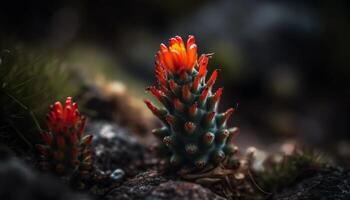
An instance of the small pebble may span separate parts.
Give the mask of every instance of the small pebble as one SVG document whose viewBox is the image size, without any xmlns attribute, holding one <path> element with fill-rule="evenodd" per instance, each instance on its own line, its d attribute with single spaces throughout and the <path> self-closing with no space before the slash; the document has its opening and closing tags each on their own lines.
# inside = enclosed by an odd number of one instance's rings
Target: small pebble
<svg viewBox="0 0 350 200">
<path fill-rule="evenodd" d="M 114 170 L 110 176 L 113 180 L 118 181 L 122 180 L 125 176 L 125 172 L 121 169 L 117 169 L 115 170 Z"/>
</svg>

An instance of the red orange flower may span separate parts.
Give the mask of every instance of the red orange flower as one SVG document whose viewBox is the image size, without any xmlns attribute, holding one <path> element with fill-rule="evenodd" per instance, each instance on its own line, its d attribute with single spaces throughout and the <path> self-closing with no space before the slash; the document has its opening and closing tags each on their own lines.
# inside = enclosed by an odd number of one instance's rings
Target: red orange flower
<svg viewBox="0 0 350 200">
<path fill-rule="evenodd" d="M 78 136 L 80 137 L 85 127 L 85 118 L 82 117 L 79 112 L 77 104 L 73 102 L 71 97 L 67 97 L 66 101 L 64 106 L 62 106 L 61 102 L 57 101 L 54 105 L 51 106 L 51 111 L 48 117 L 48 121 L 47 122 L 49 131 L 52 131 L 57 133 L 62 132 L 64 133 L 69 131 L 69 129 L 77 129 Z"/>
<path fill-rule="evenodd" d="M 156 72 L 162 76 L 164 70 L 173 74 L 177 74 L 183 70 L 193 71 L 192 70 L 196 63 L 197 59 L 197 46 L 195 43 L 195 38 L 191 34 L 188 38 L 186 46 L 180 36 L 175 36 L 169 40 L 169 47 L 162 43 L 158 52 L 156 56 Z M 165 77 L 160 77 L 161 81 L 164 79 L 165 81 Z"/>
<path fill-rule="evenodd" d="M 48 131 L 40 134 L 44 144 L 37 144 L 36 146 L 43 160 L 43 166 L 46 166 L 50 168 L 58 174 L 66 174 L 77 171 L 78 169 L 81 174 L 87 174 L 92 166 L 91 149 L 92 135 L 87 135 L 83 136 L 85 125 L 85 118 L 80 115 L 77 104 L 73 102 L 71 97 L 68 97 L 65 102 L 64 106 L 58 101 L 52 106 L 47 120 Z"/>
</svg>

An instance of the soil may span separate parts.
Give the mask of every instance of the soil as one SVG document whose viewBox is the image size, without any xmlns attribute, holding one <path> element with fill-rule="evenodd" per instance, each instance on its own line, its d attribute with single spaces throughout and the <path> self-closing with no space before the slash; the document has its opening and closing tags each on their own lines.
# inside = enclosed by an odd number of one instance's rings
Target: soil
<svg viewBox="0 0 350 200">
<path fill-rule="evenodd" d="M 164 200 L 172 199 L 176 200 L 209 199 L 225 199 L 220 191 L 215 191 L 193 182 L 181 180 L 179 176 L 169 174 L 164 172 L 164 166 L 160 162 L 150 146 L 138 134 L 107 121 L 90 121 L 86 131 L 93 134 L 94 164 L 94 170 L 76 191 L 70 190 L 66 181 L 47 175 L 34 169 L 35 165 L 21 161 L 9 152 L 0 150 L 0 199 L 12 200 L 19 200 L 23 199 L 34 200 L 48 199 L 53 200 L 87 200 L 91 199 L 106 200 L 125 200 L 129 199 Z M 337 199 L 341 200 L 350 199 L 350 171 L 340 168 L 327 167 L 303 174 L 297 179 L 296 183 L 273 195 L 265 195 L 257 194 L 257 199 L 291 200 L 318 199 Z M 24 159 L 32 161 L 35 159 Z"/>
<path fill-rule="evenodd" d="M 328 167 L 319 170 L 312 173 L 305 173 L 305 176 L 298 180 L 298 181 L 294 186 L 287 188 L 279 194 L 275 195 L 274 199 L 279 200 L 302 200 L 306 199 L 315 200 L 346 200 L 350 199 L 350 171 L 340 168 Z"/>
</svg>

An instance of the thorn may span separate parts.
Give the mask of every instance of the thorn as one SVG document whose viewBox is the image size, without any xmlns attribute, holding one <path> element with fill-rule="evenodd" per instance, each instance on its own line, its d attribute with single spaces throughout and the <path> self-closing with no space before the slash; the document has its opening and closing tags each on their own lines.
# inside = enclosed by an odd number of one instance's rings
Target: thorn
<svg viewBox="0 0 350 200">
<path fill-rule="evenodd" d="M 211 76 L 207 83 L 206 87 L 210 87 L 209 88 L 213 86 L 214 85 L 217 78 L 218 72 L 218 70 L 214 70 L 214 71 Z"/>
<path fill-rule="evenodd" d="M 204 144 L 209 145 L 211 145 L 213 142 L 215 138 L 214 134 L 210 132 L 208 132 L 204 135 L 203 140 Z"/>
<path fill-rule="evenodd" d="M 179 99 L 175 98 L 174 101 L 174 107 L 176 111 L 182 112 L 184 108 L 184 106 Z"/>
<path fill-rule="evenodd" d="M 233 108 L 229 108 L 226 112 L 223 113 L 218 116 L 219 117 L 218 121 L 218 125 L 221 126 L 225 126 L 226 124 L 226 123 L 231 116 L 233 114 L 234 110 Z"/>
<path fill-rule="evenodd" d="M 165 118 L 168 124 L 173 127 L 175 126 L 175 118 L 171 115 L 166 115 L 166 117 Z"/>
<path fill-rule="evenodd" d="M 196 78 L 195 76 L 192 86 L 192 88 L 194 92 L 197 92 L 198 90 L 201 79 L 201 77 L 197 76 Z"/>
<path fill-rule="evenodd" d="M 213 97 L 213 101 L 214 103 L 218 103 L 218 102 L 220 99 L 223 91 L 223 87 L 222 87 L 218 89 L 215 93 Z"/>
<path fill-rule="evenodd" d="M 145 98 L 144 102 L 150 110 L 151 110 L 153 114 L 158 115 L 159 113 L 159 109 L 150 101 L 146 99 Z"/>
<path fill-rule="evenodd" d="M 190 107 L 189 112 L 189 114 L 193 117 L 195 117 L 197 115 L 198 109 L 198 103 L 196 102 Z"/>
<path fill-rule="evenodd" d="M 172 78 L 169 82 L 169 86 L 171 90 L 174 94 L 177 94 L 177 90 L 178 86 L 177 85 Z"/>
<path fill-rule="evenodd" d="M 186 122 L 184 126 L 184 128 L 186 131 L 186 132 L 191 134 L 195 131 L 196 127 L 196 125 L 192 122 Z"/>
<path fill-rule="evenodd" d="M 207 55 L 203 54 L 202 54 L 199 59 L 198 63 L 199 67 L 199 72 L 197 76 L 201 77 L 201 78 L 205 76 L 207 72 L 207 68 L 206 70 L 208 63 L 209 59 Z"/>
<path fill-rule="evenodd" d="M 192 96 L 188 85 L 186 85 L 182 87 L 182 95 L 185 101 L 187 101 L 187 102 L 191 100 L 191 96 Z"/>
<path fill-rule="evenodd" d="M 206 125 L 209 126 L 213 123 L 213 119 L 214 119 L 216 113 L 215 112 L 211 112 L 207 114 L 206 119 Z"/>
<path fill-rule="evenodd" d="M 209 89 L 210 88 L 206 87 L 201 94 L 199 98 L 199 100 L 202 104 L 203 103 L 206 101 L 208 95 Z"/>
<path fill-rule="evenodd" d="M 146 87 L 146 91 L 150 91 L 153 96 L 160 102 L 163 103 L 161 96 L 161 95 L 160 91 L 153 86 L 151 86 L 147 88 Z"/>
<path fill-rule="evenodd" d="M 180 79 L 185 82 L 186 81 L 190 78 L 189 77 L 186 71 L 187 70 L 182 70 L 184 71 L 181 71 L 180 75 Z"/>
</svg>

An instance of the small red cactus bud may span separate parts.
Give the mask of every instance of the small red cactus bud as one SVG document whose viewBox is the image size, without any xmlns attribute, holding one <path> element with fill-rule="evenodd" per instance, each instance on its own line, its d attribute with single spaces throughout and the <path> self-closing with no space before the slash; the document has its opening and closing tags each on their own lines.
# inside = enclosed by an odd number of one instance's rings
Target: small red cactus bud
<svg viewBox="0 0 350 200">
<path fill-rule="evenodd" d="M 182 81 L 186 81 L 190 78 L 189 77 L 186 71 L 182 71 L 180 74 L 180 78 Z"/>
<path fill-rule="evenodd" d="M 202 77 L 198 76 L 196 77 L 195 78 L 193 82 L 192 87 L 192 88 L 194 92 L 197 92 L 198 90 L 201 79 L 201 78 Z"/>
<path fill-rule="evenodd" d="M 162 103 L 163 101 L 161 97 L 161 94 L 159 90 L 152 86 L 152 87 L 147 88 L 146 90 L 150 91 L 153 96 L 160 102 Z"/>
<path fill-rule="evenodd" d="M 207 86 L 205 86 L 210 88 L 214 85 L 217 78 L 218 72 L 218 70 L 214 70 L 214 71 L 211 76 L 207 83 Z"/>
<path fill-rule="evenodd" d="M 182 112 L 184 108 L 184 106 L 179 99 L 175 98 L 174 101 L 174 106 L 175 110 L 179 111 L 177 112 Z"/>
<path fill-rule="evenodd" d="M 212 112 L 208 113 L 205 120 L 207 121 L 205 122 L 207 126 L 209 126 L 213 124 L 213 121 L 216 113 L 215 112 Z"/>
<path fill-rule="evenodd" d="M 199 98 L 200 104 L 203 104 L 206 100 L 208 96 L 209 89 L 207 86 L 202 92 Z"/>
<path fill-rule="evenodd" d="M 188 85 L 186 85 L 182 87 L 182 95 L 184 99 L 186 102 L 190 101 L 192 96 Z"/>
<path fill-rule="evenodd" d="M 178 89 L 178 85 L 173 81 L 175 80 L 170 80 L 169 82 L 169 86 L 171 90 L 174 94 L 176 94 Z"/>
<path fill-rule="evenodd" d="M 160 89 L 162 93 L 166 96 L 171 96 L 172 95 L 171 91 L 169 91 L 165 85 L 160 85 Z"/>
<path fill-rule="evenodd" d="M 165 70 L 161 65 L 158 60 L 157 62 L 156 60 L 156 65 L 155 69 L 156 77 L 160 85 L 165 86 L 167 83 L 166 79 L 167 77 L 166 71 Z"/>
<path fill-rule="evenodd" d="M 171 115 L 167 115 L 166 118 L 167 123 L 172 126 L 174 127 L 176 125 L 175 122 L 175 118 Z"/>
<path fill-rule="evenodd" d="M 234 111 L 234 108 L 229 108 L 227 111 L 222 114 L 220 114 L 220 116 L 218 120 L 218 125 L 221 126 L 225 126 L 228 119 L 230 118 Z"/>
<path fill-rule="evenodd" d="M 213 97 L 213 103 L 218 103 L 218 101 L 219 101 L 223 91 L 223 87 L 222 87 L 218 89 L 215 93 Z"/>
<path fill-rule="evenodd" d="M 215 138 L 214 134 L 210 132 L 207 132 L 203 137 L 203 143 L 207 145 L 211 145 L 213 142 Z"/>
<path fill-rule="evenodd" d="M 190 116 L 194 118 L 197 114 L 198 110 L 198 103 L 196 102 L 190 107 L 189 112 Z"/>
<path fill-rule="evenodd" d="M 153 103 L 148 100 L 144 100 L 144 102 L 147 106 L 152 112 L 153 114 L 158 115 L 159 114 L 159 110 Z"/>
<path fill-rule="evenodd" d="M 186 122 L 184 126 L 184 128 L 186 132 L 191 134 L 195 131 L 196 127 L 196 125 L 192 122 Z"/>
<path fill-rule="evenodd" d="M 205 76 L 207 72 L 207 67 L 209 59 L 210 58 L 206 55 L 204 54 L 202 55 L 201 55 L 198 62 L 199 62 L 199 72 L 197 76 L 201 78 Z"/>
</svg>

